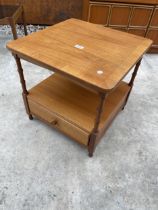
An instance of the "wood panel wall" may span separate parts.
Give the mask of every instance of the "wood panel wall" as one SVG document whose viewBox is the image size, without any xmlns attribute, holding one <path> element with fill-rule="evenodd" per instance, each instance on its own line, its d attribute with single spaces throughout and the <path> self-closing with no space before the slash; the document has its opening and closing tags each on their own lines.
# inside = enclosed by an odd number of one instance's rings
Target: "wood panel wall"
<svg viewBox="0 0 158 210">
<path fill-rule="evenodd" d="M 26 16 L 26 20 L 28 24 L 46 24 L 50 25 L 66 19 L 71 17 L 80 18 L 81 18 L 82 14 L 82 0 L 0 0 L 0 4 L 12 4 L 23 3 L 25 11 Z"/>
</svg>

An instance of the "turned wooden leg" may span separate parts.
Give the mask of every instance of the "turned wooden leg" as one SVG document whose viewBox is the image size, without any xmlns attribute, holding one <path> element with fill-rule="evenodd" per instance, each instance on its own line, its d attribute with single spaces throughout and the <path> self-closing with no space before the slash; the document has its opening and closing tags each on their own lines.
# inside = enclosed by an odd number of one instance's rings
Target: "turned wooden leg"
<svg viewBox="0 0 158 210">
<path fill-rule="evenodd" d="M 97 109 L 96 117 L 94 125 L 94 127 L 90 136 L 89 143 L 88 142 L 88 147 L 89 157 L 92 157 L 95 149 L 97 136 L 98 134 L 98 129 L 101 117 L 101 115 L 103 111 L 104 103 L 106 95 L 105 93 L 100 93 L 100 101 L 99 105 Z"/>
<path fill-rule="evenodd" d="M 25 81 L 22 67 L 20 59 L 17 55 L 14 55 L 15 60 L 18 68 L 18 71 L 19 75 L 22 88 L 23 92 L 22 94 L 25 107 L 25 108 L 30 120 L 34 119 L 33 118 L 33 116 L 31 115 L 29 106 L 27 97 L 28 93 L 27 88 L 26 90 L 26 85 Z"/>
<path fill-rule="evenodd" d="M 131 92 L 134 84 L 134 81 L 137 75 L 138 70 L 140 66 L 141 62 L 142 59 L 140 59 L 137 63 L 134 70 L 130 81 L 128 85 L 130 86 L 130 90 L 125 101 L 125 103 L 122 109 L 123 111 L 127 103 Z"/>
<path fill-rule="evenodd" d="M 27 30 L 25 18 L 24 7 L 22 13 L 22 18 L 24 29 L 24 34 L 27 35 L 28 35 Z"/>
<path fill-rule="evenodd" d="M 14 40 L 18 39 L 18 37 L 16 29 L 16 24 L 14 20 L 12 19 L 14 18 L 9 18 L 9 23 L 11 27 L 12 32 Z"/>
<path fill-rule="evenodd" d="M 89 143 L 88 147 L 89 157 L 93 157 L 93 155 L 95 148 L 95 142 L 97 137 L 97 133 L 92 133 L 90 137 Z"/>
</svg>

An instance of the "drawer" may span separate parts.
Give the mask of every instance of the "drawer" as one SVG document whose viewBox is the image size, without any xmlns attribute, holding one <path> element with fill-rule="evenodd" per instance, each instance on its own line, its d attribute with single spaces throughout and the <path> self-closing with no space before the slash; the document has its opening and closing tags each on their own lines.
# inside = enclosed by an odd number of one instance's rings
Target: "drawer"
<svg viewBox="0 0 158 210">
<path fill-rule="evenodd" d="M 32 114 L 38 117 L 42 120 L 43 120 L 53 127 L 59 130 L 70 137 L 82 144 L 87 146 L 88 144 L 89 137 L 89 133 L 83 130 L 70 122 L 67 121 L 61 117 L 60 117 L 56 114 L 51 112 L 47 109 L 44 107 L 33 101 L 28 98 L 28 101 L 31 114 Z"/>
<path fill-rule="evenodd" d="M 149 28 L 147 33 L 146 37 L 153 40 L 153 46 L 156 47 L 154 46 L 158 47 L 158 28 Z"/>
<path fill-rule="evenodd" d="M 156 7 L 154 11 L 154 12 L 151 22 L 150 26 L 154 27 L 158 27 L 158 7 Z"/>
<path fill-rule="evenodd" d="M 89 22 L 97 24 L 101 24 L 102 25 L 107 26 L 109 17 L 110 9 L 111 5 L 105 4 L 90 4 L 89 10 L 89 14 L 88 21 Z"/>
<path fill-rule="evenodd" d="M 128 31 L 130 33 L 136 35 L 145 37 L 146 31 L 146 29 L 140 28 L 129 28 Z"/>
<path fill-rule="evenodd" d="M 143 6 L 133 6 L 133 10 L 130 22 L 130 27 L 144 27 L 144 28 L 148 27 L 148 26 L 150 22 L 151 17 L 153 12 L 154 7 L 149 6 L 151 7 L 149 7 L 145 5 L 141 5 Z"/>
</svg>

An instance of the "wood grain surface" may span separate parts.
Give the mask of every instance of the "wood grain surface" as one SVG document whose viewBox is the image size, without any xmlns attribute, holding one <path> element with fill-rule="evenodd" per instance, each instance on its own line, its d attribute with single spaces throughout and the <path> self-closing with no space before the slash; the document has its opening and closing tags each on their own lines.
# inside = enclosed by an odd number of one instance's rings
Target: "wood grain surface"
<svg viewBox="0 0 158 210">
<path fill-rule="evenodd" d="M 57 74 L 53 74 L 53 75 L 46 79 L 36 86 L 29 90 L 28 99 L 31 112 L 39 116 L 43 119 L 50 123 L 56 119 L 59 121 L 64 120 L 85 132 L 86 133 L 90 134 L 93 128 L 96 115 L 96 110 L 100 99 L 98 94 L 86 89 L 63 77 Z M 99 127 L 99 131 L 105 128 L 109 122 L 115 115 L 124 102 L 127 95 L 130 89 L 130 88 L 126 83 L 122 82 L 115 91 L 114 91 L 107 97 L 104 105 L 104 109 Z"/>
<path fill-rule="evenodd" d="M 113 89 L 125 76 L 133 66 L 141 57 L 151 45 L 152 41 L 145 38 L 122 32 L 90 23 L 75 19 L 70 19 L 68 20 L 50 27 L 42 31 L 30 35 L 7 44 L 8 49 L 9 49 L 20 57 L 33 63 L 37 63 L 37 64 L 65 75 L 94 89 L 98 91 L 107 91 Z M 78 45 L 84 49 L 80 49 L 76 48 Z"/>
</svg>

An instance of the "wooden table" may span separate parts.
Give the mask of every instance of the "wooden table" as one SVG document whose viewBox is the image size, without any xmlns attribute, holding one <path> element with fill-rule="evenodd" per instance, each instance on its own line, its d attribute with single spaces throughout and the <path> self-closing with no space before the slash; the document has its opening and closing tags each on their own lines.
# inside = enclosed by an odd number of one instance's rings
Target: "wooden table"
<svg viewBox="0 0 158 210">
<path fill-rule="evenodd" d="M 35 116 L 57 129 L 58 129 L 75 140 L 88 148 L 90 158 L 91 157 L 97 144 L 119 111 L 123 109 L 127 101 L 143 55 L 151 45 L 152 41 L 148 39 L 107 28 L 75 19 L 70 19 L 41 31 L 11 42 L 6 45 L 12 51 L 17 64 L 23 91 L 23 97 L 27 113 L 31 120 Z M 22 68 L 20 58 L 46 68 L 55 73 L 27 92 Z M 126 74 L 135 66 L 132 78 L 129 83 L 122 81 Z"/>
<path fill-rule="evenodd" d="M 16 29 L 16 23 L 20 16 L 22 17 L 22 19 L 24 27 L 24 32 L 26 36 L 27 34 L 27 30 L 25 20 L 23 6 L 21 5 L 0 5 L 0 23 L 1 25 L 5 24 L 9 24 L 10 25 L 12 30 L 14 40 L 15 39 L 19 38 L 18 37 Z"/>
</svg>

